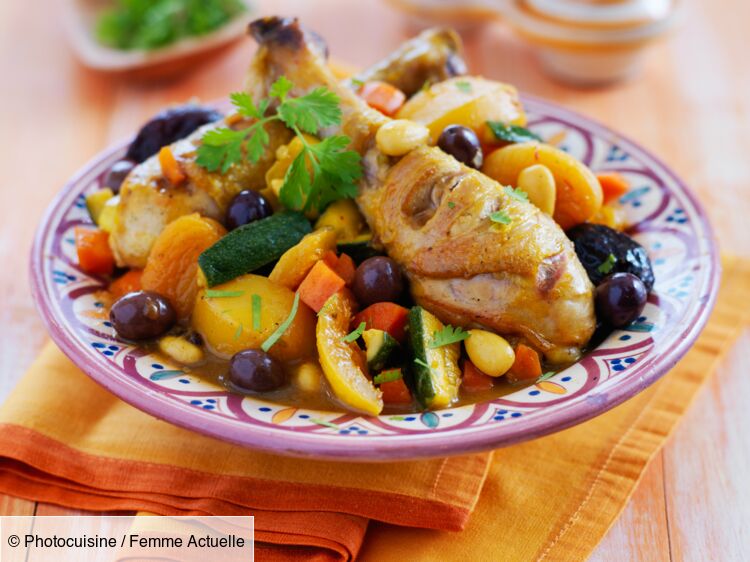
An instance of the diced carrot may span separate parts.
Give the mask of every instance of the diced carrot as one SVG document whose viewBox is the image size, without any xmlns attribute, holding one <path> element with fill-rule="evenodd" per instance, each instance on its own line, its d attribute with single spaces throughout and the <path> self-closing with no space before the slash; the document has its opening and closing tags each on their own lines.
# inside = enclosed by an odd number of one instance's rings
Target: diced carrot
<svg viewBox="0 0 750 562">
<path fill-rule="evenodd" d="M 186 177 L 169 146 L 163 146 L 158 153 L 158 158 L 164 175 L 172 185 L 176 186 L 182 183 L 186 178 Z"/>
<path fill-rule="evenodd" d="M 328 250 L 322 255 L 321 260 L 325 262 L 331 269 L 335 270 L 338 264 L 338 257 L 336 253 L 332 250 Z"/>
<path fill-rule="evenodd" d="M 464 363 L 463 372 L 463 380 L 461 386 L 461 388 L 469 392 L 475 392 L 492 389 L 494 383 L 494 379 L 477 368 L 470 360 L 466 359 Z"/>
<path fill-rule="evenodd" d="M 385 331 L 400 342 L 404 342 L 406 338 L 405 330 L 408 319 L 408 309 L 393 303 L 387 302 L 382 302 L 371 305 L 354 317 L 353 326 L 358 326 L 363 320 L 366 324 L 366 329 L 377 329 Z"/>
<path fill-rule="evenodd" d="M 542 370 L 539 355 L 535 350 L 523 344 L 519 344 L 515 350 L 515 360 L 507 374 L 507 379 L 511 382 L 519 382 L 533 380 L 539 378 L 542 374 Z"/>
<path fill-rule="evenodd" d="M 95 275 L 109 275 L 113 272 L 115 264 L 115 260 L 108 241 L 109 235 L 106 231 L 77 227 L 74 230 L 75 245 L 77 250 L 79 265 L 84 272 Z"/>
<path fill-rule="evenodd" d="M 321 260 L 316 263 L 298 288 L 300 299 L 308 306 L 317 313 L 331 296 L 345 287 L 345 281 L 340 277 L 336 273 L 328 264 Z"/>
<path fill-rule="evenodd" d="M 597 174 L 597 178 L 601 186 L 603 195 L 603 200 L 605 204 L 617 199 L 629 191 L 630 185 L 628 181 L 620 174 L 616 172 L 605 172 Z"/>
<path fill-rule="evenodd" d="M 141 290 L 141 279 L 143 272 L 142 270 L 134 269 L 127 272 L 123 275 L 112 282 L 109 287 L 109 291 L 115 300 L 129 293 Z"/>
<path fill-rule="evenodd" d="M 337 266 L 334 269 L 339 276 L 344 279 L 347 285 L 350 286 L 354 280 L 356 269 L 354 262 L 350 256 L 342 253 L 338 258 Z"/>
<path fill-rule="evenodd" d="M 402 91 L 387 83 L 380 81 L 368 81 L 361 86 L 358 93 L 360 97 L 364 99 L 368 105 L 388 116 L 393 116 L 399 110 L 406 100 L 406 95 Z"/>
<path fill-rule="evenodd" d="M 387 404 L 409 404 L 412 400 L 411 394 L 403 378 L 397 380 L 383 383 L 379 385 L 379 387 L 383 394 L 383 401 Z"/>
</svg>

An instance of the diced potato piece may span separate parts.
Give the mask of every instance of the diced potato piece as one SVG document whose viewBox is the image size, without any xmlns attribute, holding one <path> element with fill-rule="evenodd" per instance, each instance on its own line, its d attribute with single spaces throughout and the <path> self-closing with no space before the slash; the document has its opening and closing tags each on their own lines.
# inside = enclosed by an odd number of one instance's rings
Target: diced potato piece
<svg viewBox="0 0 750 562">
<path fill-rule="evenodd" d="M 91 194 L 86 197 L 86 205 L 93 222 L 99 226 L 100 216 L 107 202 L 114 197 L 113 191 L 109 188 L 103 188 Z"/>
<path fill-rule="evenodd" d="M 482 172 L 504 185 L 518 187 L 519 176 L 524 169 L 537 164 L 545 165 L 554 175 L 556 187 L 556 199 L 553 217 L 564 230 L 586 221 L 595 215 L 602 205 L 602 191 L 598 180 L 588 167 L 569 154 L 550 145 L 534 142 L 528 142 L 509 145 L 494 151 L 486 157 Z"/>
<path fill-rule="evenodd" d="M 365 222 L 355 202 L 351 199 L 343 199 L 331 203 L 317 221 L 315 225 L 315 229 L 319 229 L 327 226 L 333 228 L 339 241 L 346 241 L 354 239 L 365 230 Z"/>
<path fill-rule="evenodd" d="M 296 245 L 283 254 L 269 275 L 269 279 L 292 290 L 296 290 L 317 261 L 319 261 L 327 251 L 335 251 L 337 246 L 337 236 L 333 228 L 326 226 L 307 235 Z"/>
<path fill-rule="evenodd" d="M 294 292 L 261 276 L 248 274 L 214 287 L 210 291 L 234 294 L 238 296 L 226 296 L 208 297 L 204 288 L 198 293 L 192 318 L 192 326 L 204 339 L 208 348 L 220 356 L 227 358 L 244 349 L 260 349 L 262 344 L 290 314 L 294 299 Z M 308 307 L 300 302 L 297 313 L 288 329 L 269 351 L 271 356 L 283 361 L 288 361 L 315 356 L 315 315 Z M 252 295 L 257 295 L 261 298 L 260 329 L 253 329 Z"/>
<path fill-rule="evenodd" d="M 436 143 L 445 126 L 456 124 L 468 127 L 475 131 L 483 145 L 497 145 L 498 141 L 486 124 L 488 120 L 501 122 L 514 125 L 526 125 L 526 117 L 515 87 L 479 77 L 461 76 L 437 83 L 415 95 L 404 104 L 397 114 L 398 119 L 408 119 L 427 126 L 430 130 L 432 144 Z"/>
</svg>

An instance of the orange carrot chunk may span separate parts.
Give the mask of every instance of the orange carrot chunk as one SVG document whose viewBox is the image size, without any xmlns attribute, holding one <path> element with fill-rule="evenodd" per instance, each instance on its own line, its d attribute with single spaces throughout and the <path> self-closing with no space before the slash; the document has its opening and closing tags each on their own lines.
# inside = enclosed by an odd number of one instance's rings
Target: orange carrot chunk
<svg viewBox="0 0 750 562">
<path fill-rule="evenodd" d="M 123 275 L 112 282 L 109 287 L 109 291 L 116 300 L 129 293 L 141 290 L 141 277 L 144 271 L 140 270 L 134 269 L 127 272 Z"/>
<path fill-rule="evenodd" d="M 365 100 L 368 105 L 384 114 L 388 116 L 393 116 L 405 102 L 406 96 L 402 91 L 387 83 L 379 81 L 368 81 L 361 86 L 358 93 L 361 98 Z"/>
<path fill-rule="evenodd" d="M 321 260 L 316 263 L 302 282 L 298 289 L 301 300 L 308 306 L 317 313 L 331 296 L 345 287 L 345 281 L 340 277 L 336 273 L 328 264 Z"/>
<path fill-rule="evenodd" d="M 408 319 L 408 309 L 393 303 L 387 302 L 382 302 L 371 305 L 354 317 L 353 326 L 355 327 L 364 321 L 366 325 L 366 329 L 379 329 L 387 332 L 398 341 L 403 343 L 406 338 L 405 329 Z"/>
<path fill-rule="evenodd" d="M 331 269 L 335 270 L 338 264 L 338 257 L 336 253 L 332 250 L 328 250 L 322 255 L 321 260 L 325 262 Z"/>
<path fill-rule="evenodd" d="M 535 380 L 542 375 L 542 370 L 539 355 L 535 350 L 523 344 L 519 344 L 515 350 L 515 360 L 507 374 L 508 379 L 511 383 Z"/>
<path fill-rule="evenodd" d="M 601 186 L 603 195 L 603 202 L 606 204 L 619 198 L 630 190 L 630 183 L 620 174 L 616 172 L 605 172 L 597 174 L 597 178 Z"/>
<path fill-rule="evenodd" d="M 469 392 L 475 392 L 492 389 L 494 383 L 494 379 L 484 373 L 475 366 L 468 358 L 464 363 L 463 372 L 463 379 L 461 388 Z"/>
<path fill-rule="evenodd" d="M 334 269 L 336 272 L 346 283 L 349 287 L 353 283 L 356 271 L 356 267 L 351 257 L 342 253 L 338 258 L 336 266 Z"/>
<path fill-rule="evenodd" d="M 158 153 L 158 158 L 164 175 L 170 183 L 174 186 L 181 184 L 186 178 L 186 177 L 169 146 L 163 146 Z"/>
<path fill-rule="evenodd" d="M 94 275 L 109 275 L 113 272 L 115 264 L 115 260 L 108 242 L 109 234 L 105 231 L 80 227 L 75 227 L 74 232 L 75 244 L 78 256 L 79 265 L 84 272 Z"/>
<path fill-rule="evenodd" d="M 387 404 L 409 404 L 413 401 L 410 392 L 403 379 L 399 379 L 397 380 L 383 383 L 379 385 L 379 387 L 383 394 L 383 401 Z"/>
</svg>

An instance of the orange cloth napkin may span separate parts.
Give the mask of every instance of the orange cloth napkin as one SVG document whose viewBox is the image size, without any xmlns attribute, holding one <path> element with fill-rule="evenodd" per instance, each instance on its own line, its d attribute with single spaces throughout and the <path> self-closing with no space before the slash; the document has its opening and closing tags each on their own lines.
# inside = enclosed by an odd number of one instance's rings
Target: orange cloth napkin
<svg viewBox="0 0 750 562">
<path fill-rule="evenodd" d="M 456 531 L 464 527 L 477 500 L 488 469 L 490 453 L 397 464 L 325 462 L 281 457 L 249 450 L 196 434 L 156 419 L 122 402 L 79 371 L 55 346 L 48 344 L 0 410 L 0 493 L 88 510 L 141 510 L 161 514 L 255 515 L 256 539 L 265 555 L 304 554 L 314 560 L 349 560 L 357 554 L 370 518 L 395 524 Z"/>
<path fill-rule="evenodd" d="M 143 510 L 167 514 L 256 515 L 257 560 L 344 560 L 359 555 L 362 560 L 474 560 L 583 559 L 591 552 L 625 505 L 650 459 L 661 447 L 701 385 L 748 321 L 746 307 L 736 306 L 750 297 L 750 262 L 727 259 L 716 309 L 702 335 L 688 354 L 661 382 L 610 412 L 574 428 L 544 438 L 496 451 L 491 462 L 488 454 L 399 464 L 347 464 L 289 459 L 253 452 L 188 432 L 138 412 L 107 393 L 73 367 L 54 347 L 48 346 L 0 411 L 0 492 L 84 509 L 107 510 Z M 465 528 L 461 534 L 440 532 Z M 377 520 L 366 533 L 368 519 Z"/>
</svg>

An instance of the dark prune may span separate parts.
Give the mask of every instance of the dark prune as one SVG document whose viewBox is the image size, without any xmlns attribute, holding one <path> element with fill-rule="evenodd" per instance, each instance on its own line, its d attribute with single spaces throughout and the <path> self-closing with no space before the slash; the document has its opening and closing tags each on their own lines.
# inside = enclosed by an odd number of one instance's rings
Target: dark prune
<svg viewBox="0 0 750 562">
<path fill-rule="evenodd" d="M 157 293 L 149 291 L 138 291 L 129 293 L 117 300 L 112 306 L 110 312 L 110 320 L 119 336 L 129 340 L 141 340 L 154 338 L 163 335 L 176 323 L 176 314 L 174 309 L 166 298 Z"/>
<path fill-rule="evenodd" d="M 593 284 L 598 286 L 606 276 L 615 273 L 630 273 L 638 277 L 643 283 L 648 291 L 652 290 L 655 280 L 652 266 L 646 250 L 628 235 L 603 225 L 585 223 L 570 229 L 566 234 L 573 241 L 577 255 Z M 610 253 L 614 257 L 614 261 L 610 257 Z"/>
<path fill-rule="evenodd" d="M 134 140 L 129 147 L 125 157 L 138 163 L 142 162 L 158 152 L 161 147 L 168 145 L 187 136 L 203 125 L 222 119 L 222 114 L 210 108 L 193 104 L 188 104 L 167 109 L 157 114 L 142 127 Z"/>
</svg>

